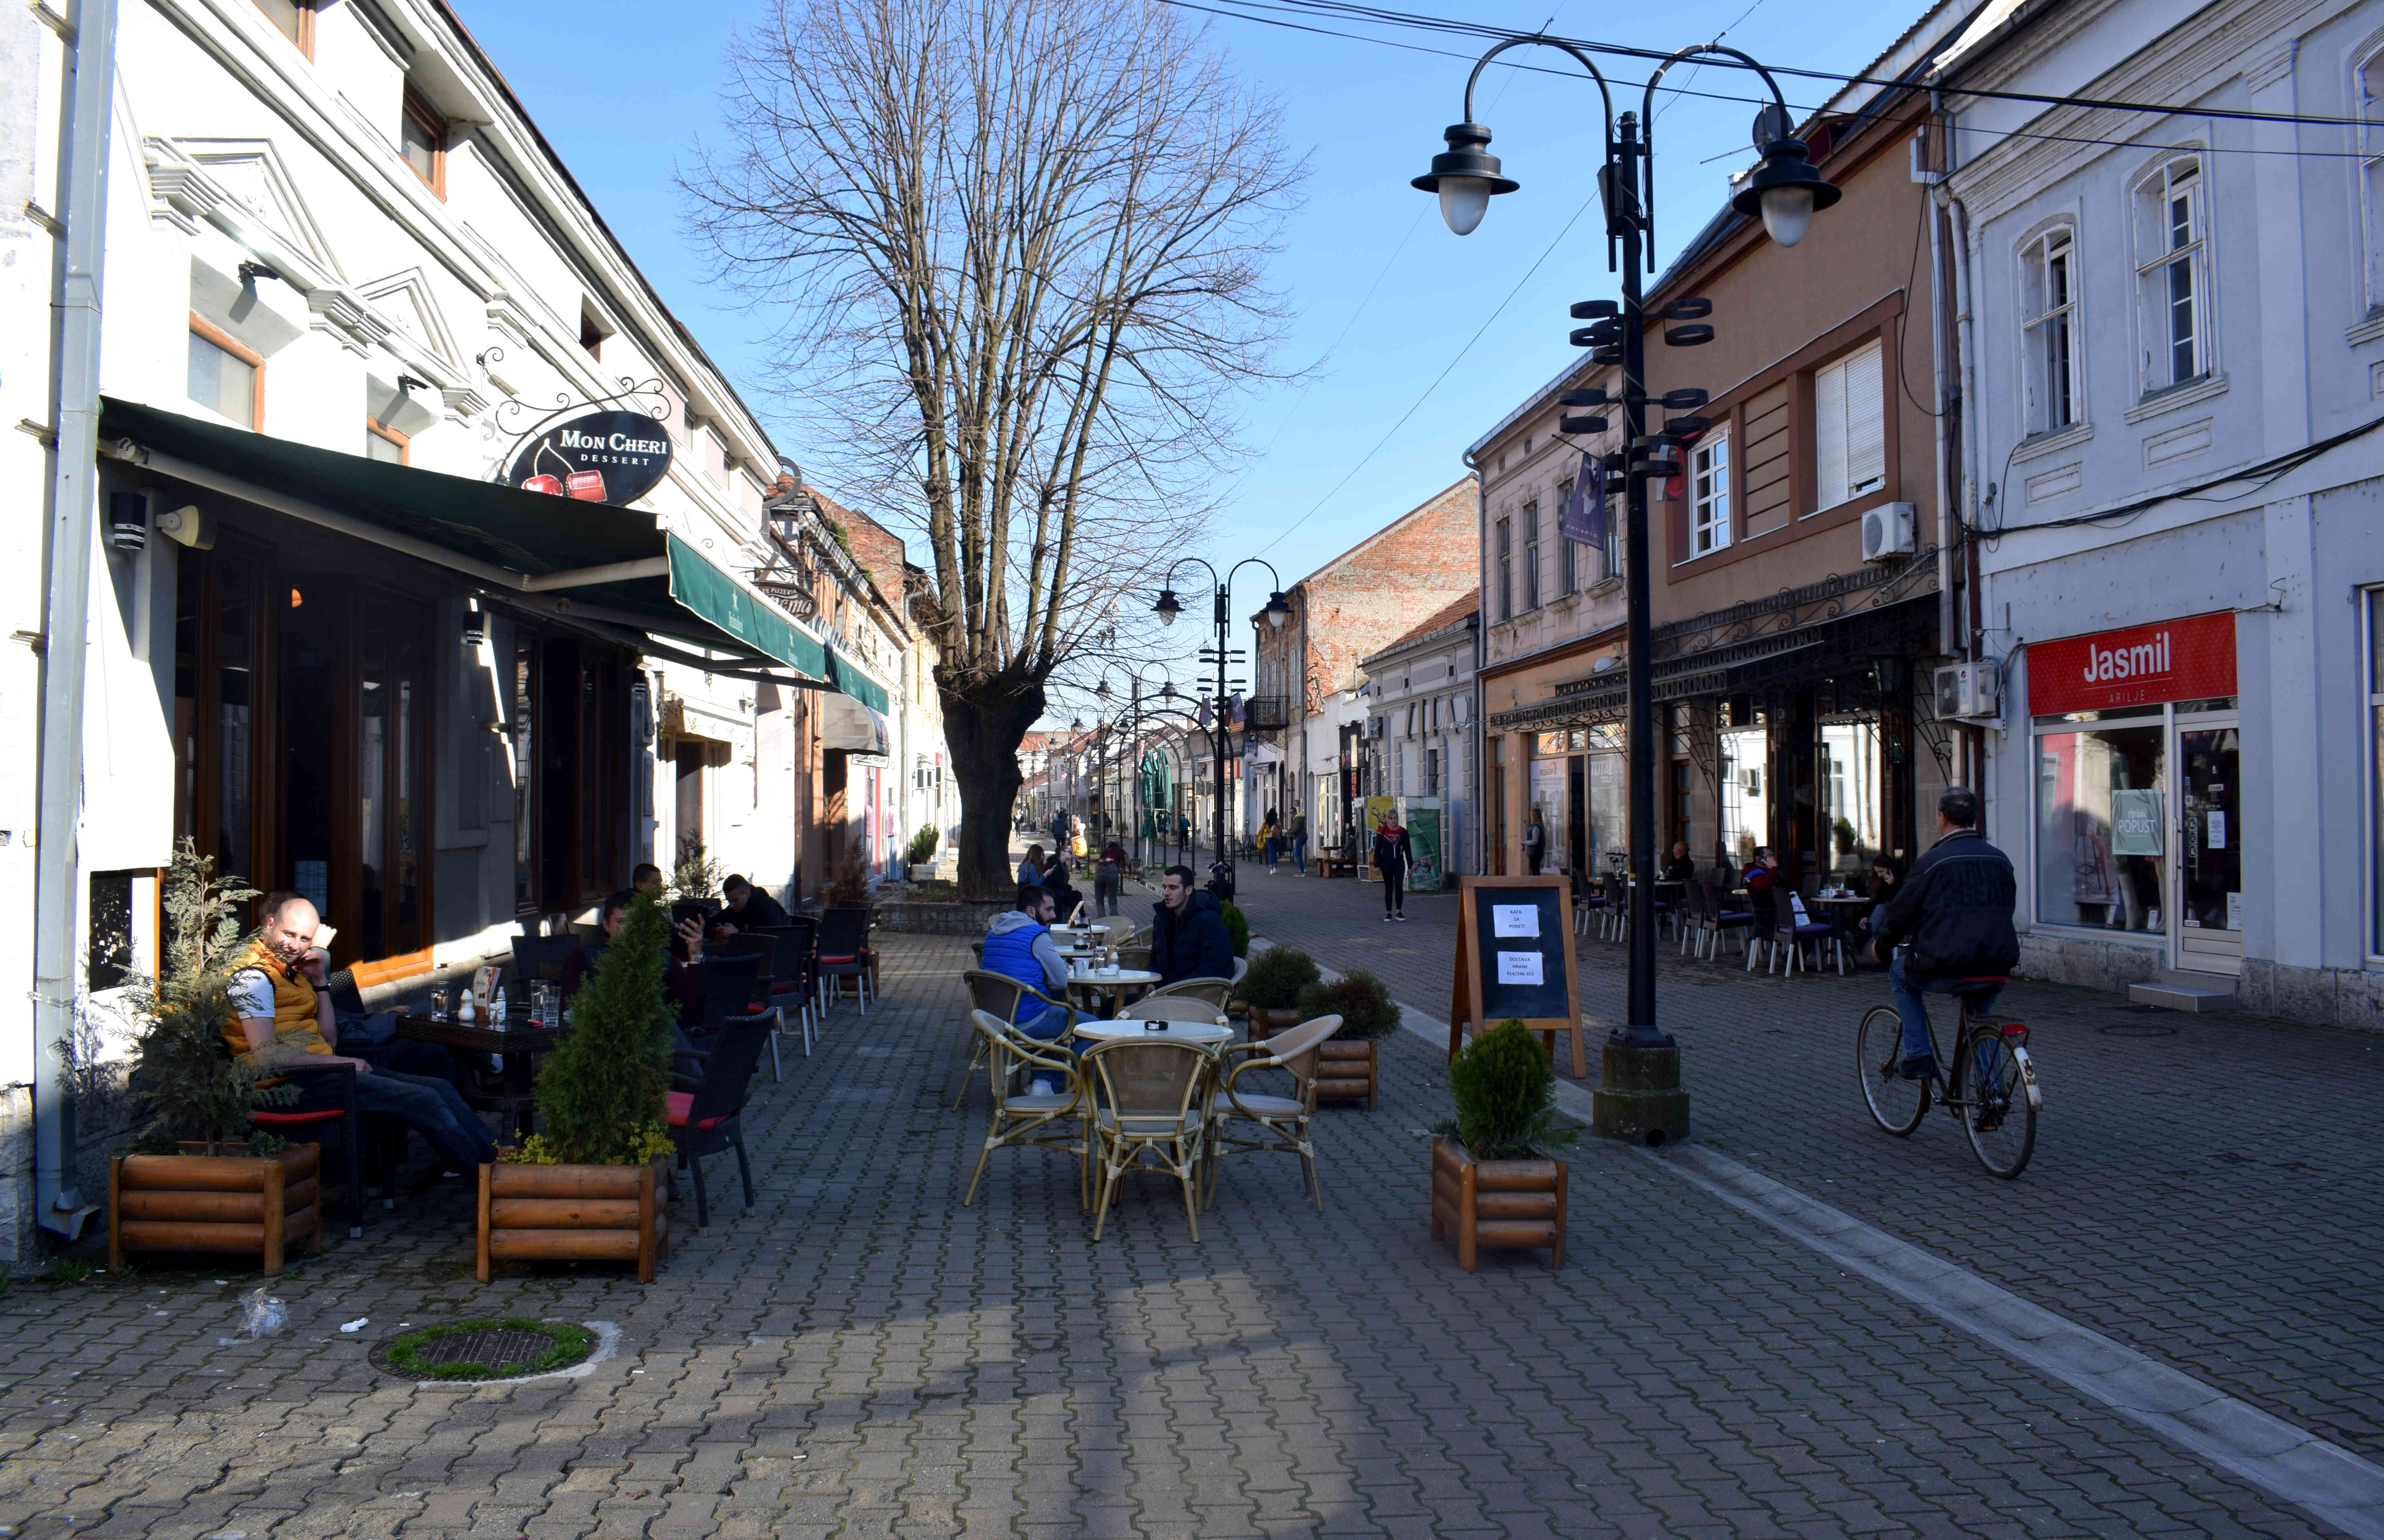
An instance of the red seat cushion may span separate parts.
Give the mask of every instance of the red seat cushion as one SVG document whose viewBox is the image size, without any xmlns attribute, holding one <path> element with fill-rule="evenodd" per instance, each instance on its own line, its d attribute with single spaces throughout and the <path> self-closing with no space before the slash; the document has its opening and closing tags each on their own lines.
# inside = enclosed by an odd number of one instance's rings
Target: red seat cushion
<svg viewBox="0 0 2384 1540">
<path fill-rule="evenodd" d="M 858 958 L 854 955 L 849 954 L 834 955 L 823 954 L 815 960 L 822 964 L 850 964 L 857 962 Z"/>
<path fill-rule="evenodd" d="M 693 1099 L 692 1093 L 673 1091 L 666 1093 L 666 1120 L 672 1127 L 686 1127 Z M 725 1119 L 716 1117 L 701 1121 L 696 1127 L 707 1129 L 716 1126 Z"/>
<path fill-rule="evenodd" d="M 746 1014 L 750 1015 L 764 1013 L 771 1008 L 764 1004 L 758 1002 L 748 1002 L 744 1009 Z"/>
<path fill-rule="evenodd" d="M 260 1112 L 249 1113 L 249 1122 L 268 1126 L 294 1126 L 335 1120 L 346 1116 L 344 1110 L 334 1109 L 322 1111 L 300 1112 Z"/>
</svg>

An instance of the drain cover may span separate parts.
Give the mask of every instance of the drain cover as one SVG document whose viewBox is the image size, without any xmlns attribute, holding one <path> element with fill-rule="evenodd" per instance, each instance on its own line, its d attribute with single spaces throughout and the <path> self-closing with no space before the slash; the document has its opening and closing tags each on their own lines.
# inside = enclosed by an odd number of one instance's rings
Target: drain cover
<svg viewBox="0 0 2384 1540">
<path fill-rule="evenodd" d="M 2148 1021 L 2133 1020 L 2097 1028 L 2100 1035 L 2120 1037 L 2142 1038 L 2166 1037 L 2178 1035 L 2179 1029 L 2176 1025 Z"/>
<path fill-rule="evenodd" d="M 540 1323 L 516 1317 L 499 1321 L 466 1322 L 408 1333 L 375 1348 L 369 1357 L 378 1368 L 404 1377 L 466 1380 L 500 1379 L 560 1368 L 586 1357 L 592 1345 L 590 1334 L 568 1324 Z"/>
</svg>

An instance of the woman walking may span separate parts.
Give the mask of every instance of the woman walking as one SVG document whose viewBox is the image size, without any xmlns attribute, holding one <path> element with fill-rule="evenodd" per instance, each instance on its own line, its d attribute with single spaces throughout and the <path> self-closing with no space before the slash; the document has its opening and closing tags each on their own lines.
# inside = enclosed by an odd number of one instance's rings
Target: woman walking
<svg viewBox="0 0 2384 1540">
<path fill-rule="evenodd" d="M 1267 875 L 1274 875 L 1279 851 L 1278 823 L 1276 811 L 1271 808 L 1265 812 L 1260 836 Z"/>
<path fill-rule="evenodd" d="M 1407 831 L 1386 812 L 1376 827 L 1372 847 L 1372 863 L 1382 876 L 1385 909 L 1384 922 L 1404 922 L 1403 903 L 1406 876 L 1412 864 L 1412 853 Z"/>
<path fill-rule="evenodd" d="M 1097 917 L 1111 917 L 1119 914 L 1125 854 L 1121 845 L 1112 839 L 1104 849 L 1095 872 L 1095 895 Z"/>
</svg>

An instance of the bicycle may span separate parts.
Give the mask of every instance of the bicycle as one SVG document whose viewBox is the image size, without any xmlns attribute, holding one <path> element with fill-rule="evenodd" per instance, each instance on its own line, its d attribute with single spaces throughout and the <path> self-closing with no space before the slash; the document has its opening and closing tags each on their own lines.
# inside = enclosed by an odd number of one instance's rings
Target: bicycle
<svg viewBox="0 0 2384 1540">
<path fill-rule="evenodd" d="M 2036 1070 L 2027 1049 L 2027 1025 L 1972 1012 L 1973 990 L 1956 990 L 1956 1053 L 1950 1061 L 1937 1054 L 1936 1023 L 1930 1022 L 1931 1059 L 1952 1069 L 1918 1081 L 1902 1079 L 1902 1023 L 1894 1005 L 1875 1006 L 1863 1016 L 1856 1031 L 1857 1074 L 1865 1103 L 1881 1128 L 1899 1136 L 1909 1136 L 1924 1120 L 1932 1098 L 1961 1124 L 1978 1159 L 1991 1174 L 2007 1180 L 2018 1177 L 2031 1156 L 2042 1098 Z M 1980 989 L 2003 985 L 2003 978 L 1962 980 Z"/>
</svg>

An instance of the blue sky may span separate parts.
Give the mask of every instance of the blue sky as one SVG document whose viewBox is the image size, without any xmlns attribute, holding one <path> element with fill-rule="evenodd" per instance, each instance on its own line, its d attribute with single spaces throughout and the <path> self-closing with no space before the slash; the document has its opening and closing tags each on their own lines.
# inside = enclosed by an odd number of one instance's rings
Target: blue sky
<svg viewBox="0 0 2384 1540">
<path fill-rule="evenodd" d="M 1458 118 L 1464 76 L 1478 47 L 1429 33 L 1382 33 L 1422 47 L 1463 51 L 1462 59 L 1212 18 L 1211 42 L 1283 103 L 1289 143 L 1310 158 L 1307 201 L 1291 221 L 1275 278 L 1299 315 L 1284 359 L 1323 365 L 1313 381 L 1249 400 L 1251 457 L 1203 555 L 1230 560 L 1260 553 L 1290 582 L 1458 478 L 1464 448 L 1568 361 L 1566 304 L 1614 292 L 1591 199 L 1598 145 L 1595 92 L 1587 83 L 1492 67 L 1476 106 L 1520 192 L 1499 199 L 1472 236 L 1451 236 L 1430 198 L 1409 188 Z M 723 45 L 751 4 L 654 8 L 620 0 L 454 0 L 454 4 L 644 272 L 742 390 L 768 369 L 760 318 L 720 302 L 706 281 L 704 256 L 682 236 L 673 173 L 689 145 L 716 128 Z M 1462 6 L 1452 1 L 1443 14 L 1638 46 L 1675 48 L 1717 36 L 1770 64 L 1853 71 L 1869 63 L 1920 13 L 1918 7 L 1825 4 L 1823 0 L 1683 0 L 1625 11 L 1573 0 Z M 1658 100 L 1658 259 L 1667 261 L 1720 205 L 1729 171 L 1747 161 L 1751 104 L 1682 96 Z M 1745 98 L 1753 81 L 1740 72 L 1682 68 L 1670 79 L 1693 90 Z M 1644 65 L 1613 60 L 1619 108 L 1637 106 Z M 1783 81 L 1794 107 L 1818 104 L 1820 86 Z M 1518 50 L 1506 57 L 1563 63 L 1549 50 Z M 812 461 L 776 424 L 784 452 Z"/>
</svg>

